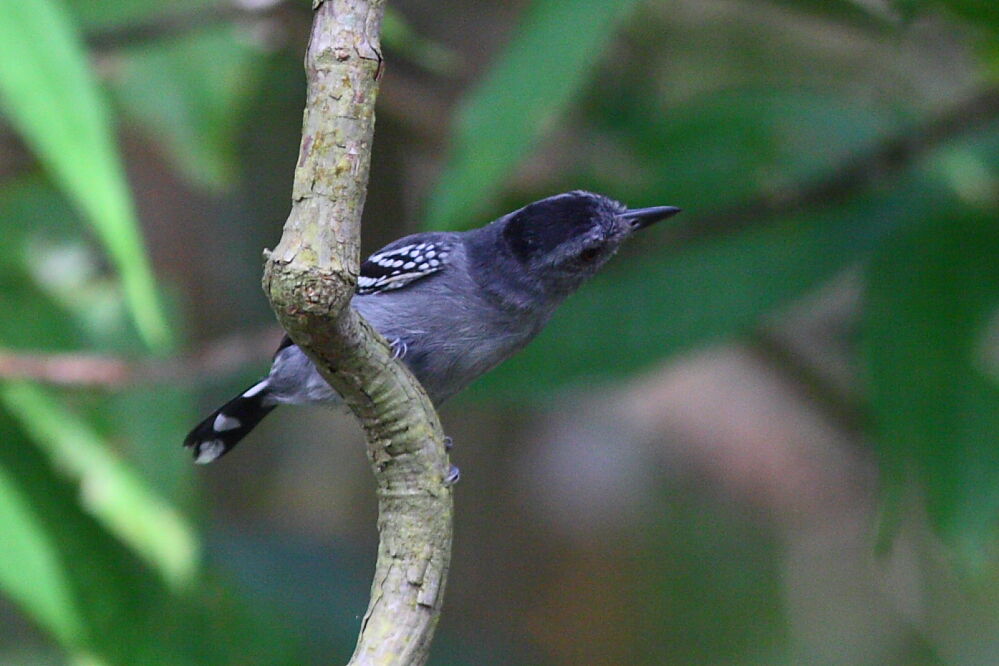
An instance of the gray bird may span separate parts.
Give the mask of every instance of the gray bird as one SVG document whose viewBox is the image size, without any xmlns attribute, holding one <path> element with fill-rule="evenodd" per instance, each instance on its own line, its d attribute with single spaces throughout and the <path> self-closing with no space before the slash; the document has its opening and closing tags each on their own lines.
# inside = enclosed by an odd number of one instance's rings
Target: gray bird
<svg viewBox="0 0 999 666">
<path fill-rule="evenodd" d="M 373 254 L 362 265 L 352 306 L 388 340 L 397 354 L 419 380 L 436 406 L 525 346 L 540 332 L 558 305 L 601 268 L 630 234 L 681 211 L 671 206 L 630 209 L 607 197 L 584 191 L 573 191 L 534 202 L 475 230 L 463 232 L 426 232 L 403 237 Z M 278 405 L 332 403 L 341 400 L 302 351 L 286 336 L 277 349 L 269 375 L 215 411 L 191 431 L 183 444 L 193 450 L 196 463 L 209 463 L 229 451 Z"/>
</svg>

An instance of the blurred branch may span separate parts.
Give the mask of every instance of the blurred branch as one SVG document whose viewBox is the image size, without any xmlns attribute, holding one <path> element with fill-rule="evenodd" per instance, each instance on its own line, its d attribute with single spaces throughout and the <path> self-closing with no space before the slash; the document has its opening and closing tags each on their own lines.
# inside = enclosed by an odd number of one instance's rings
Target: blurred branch
<svg viewBox="0 0 999 666">
<path fill-rule="evenodd" d="M 314 0 L 315 16 L 305 60 L 308 88 L 299 158 L 295 172 L 291 210 L 280 241 L 266 262 L 262 285 L 281 324 L 361 421 L 367 435 L 367 451 L 378 486 L 380 543 L 370 599 L 351 664 L 418 666 L 426 661 L 440 611 L 450 561 L 453 505 L 451 491 L 446 482 L 449 465 L 440 424 L 429 398 L 403 364 L 396 360 L 386 341 L 349 305 L 355 291 L 359 262 L 361 213 L 366 195 L 374 125 L 374 109 L 382 63 L 379 42 L 384 0 Z"/>
<path fill-rule="evenodd" d="M 865 433 L 869 432 L 870 418 L 865 401 L 839 389 L 821 369 L 807 352 L 790 344 L 780 335 L 771 330 L 760 328 L 749 336 L 747 349 L 781 373 L 786 379 L 797 387 L 800 393 L 808 398 L 844 433 L 853 441 L 861 441 Z"/>
<path fill-rule="evenodd" d="M 166 12 L 137 21 L 90 31 L 85 35 L 88 45 L 98 51 L 108 51 L 132 46 L 152 41 L 180 36 L 226 24 L 265 21 L 276 19 L 302 18 L 302 24 L 307 16 L 300 4 L 279 0 L 256 2 L 231 2 L 211 7 L 205 7 L 192 11 L 182 11 Z"/>
<path fill-rule="evenodd" d="M 858 270 L 848 270 L 818 292 L 784 310 L 780 318 L 763 320 L 746 338 L 747 350 L 778 372 L 814 404 L 834 424 L 853 441 L 860 442 L 870 430 L 869 397 L 856 360 L 857 352 L 855 348 L 863 293 L 863 276 Z"/>
<path fill-rule="evenodd" d="M 135 369 L 131 363 L 117 358 L 80 354 L 44 354 L 17 352 L 6 350 L 0 350 L 0 378 L 7 380 L 16 379 L 30 379 L 52 384 L 76 386 L 120 386 L 130 382 Z"/>
<path fill-rule="evenodd" d="M 673 228 L 674 242 L 680 247 L 750 228 L 762 221 L 795 213 L 807 208 L 837 203 L 852 196 L 858 191 L 881 183 L 899 174 L 917 160 L 945 142 L 977 129 L 989 122 L 999 119 L 999 88 L 989 87 L 979 91 L 962 102 L 928 120 L 880 141 L 869 151 L 844 164 L 825 177 L 799 187 L 766 193 L 723 211 L 699 217 L 693 216 Z"/>
<path fill-rule="evenodd" d="M 111 389 L 121 389 L 144 383 L 171 383 L 187 385 L 198 385 L 238 371 L 249 364 L 260 364 L 275 348 L 282 332 L 275 327 L 268 327 L 254 333 L 229 336 L 210 343 L 194 352 L 179 357 L 136 360 L 104 355 L 81 353 L 49 353 L 4 349 L 0 348 L 0 379 L 28 379 L 49 384 L 74 387 L 101 387 Z"/>
</svg>

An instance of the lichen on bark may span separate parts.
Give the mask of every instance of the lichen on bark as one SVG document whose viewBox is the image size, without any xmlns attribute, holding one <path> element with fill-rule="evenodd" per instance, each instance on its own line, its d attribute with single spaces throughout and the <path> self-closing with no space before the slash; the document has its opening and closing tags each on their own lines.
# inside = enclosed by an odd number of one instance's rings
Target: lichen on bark
<svg viewBox="0 0 999 666">
<path fill-rule="evenodd" d="M 308 89 L 299 159 L 295 172 L 292 208 L 279 243 L 267 257 L 262 285 L 280 322 L 356 414 L 364 428 L 379 500 L 379 549 L 370 599 L 351 664 L 423 664 L 426 660 L 440 610 L 450 559 L 452 494 L 445 482 L 449 465 L 438 416 L 420 384 L 394 356 L 385 341 L 349 305 L 355 287 L 359 261 L 360 220 L 366 192 L 374 123 L 374 105 L 382 63 L 378 36 L 383 12 L 383 0 L 322 0 L 314 3 L 314 23 L 305 61 Z"/>
</svg>

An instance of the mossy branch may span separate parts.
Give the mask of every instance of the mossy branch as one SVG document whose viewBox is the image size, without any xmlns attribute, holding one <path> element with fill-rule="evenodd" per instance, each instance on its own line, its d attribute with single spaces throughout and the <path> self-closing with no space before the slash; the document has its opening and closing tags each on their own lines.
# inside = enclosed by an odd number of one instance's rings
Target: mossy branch
<svg viewBox="0 0 999 666">
<path fill-rule="evenodd" d="M 378 40 L 383 11 L 383 0 L 320 0 L 314 3 L 314 23 L 305 61 L 308 89 L 299 159 L 295 174 L 292 209 L 279 244 L 268 256 L 262 283 L 277 317 L 292 339 L 305 351 L 362 422 L 367 438 L 367 451 L 378 483 L 380 544 L 370 599 L 351 664 L 424 664 L 439 614 L 450 558 L 453 510 L 451 490 L 444 482 L 449 466 L 438 417 L 421 386 L 402 364 L 395 360 L 386 342 L 349 306 L 358 274 L 360 221 L 367 186 L 374 121 L 374 106 L 382 64 Z"/>
</svg>

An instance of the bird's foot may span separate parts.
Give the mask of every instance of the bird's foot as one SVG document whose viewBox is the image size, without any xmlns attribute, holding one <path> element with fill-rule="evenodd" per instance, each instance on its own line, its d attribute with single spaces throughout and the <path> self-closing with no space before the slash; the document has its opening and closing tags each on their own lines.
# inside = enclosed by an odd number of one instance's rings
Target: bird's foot
<svg viewBox="0 0 999 666">
<path fill-rule="evenodd" d="M 395 359 L 403 359 L 408 351 L 408 345 L 400 338 L 396 338 L 388 341 L 393 353 L 391 358 Z"/>
</svg>

